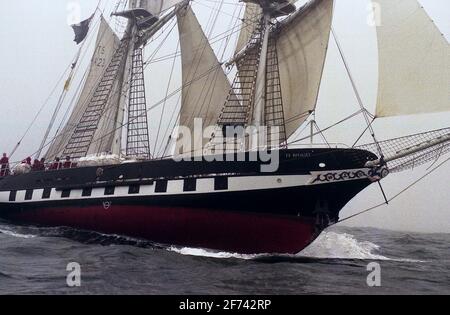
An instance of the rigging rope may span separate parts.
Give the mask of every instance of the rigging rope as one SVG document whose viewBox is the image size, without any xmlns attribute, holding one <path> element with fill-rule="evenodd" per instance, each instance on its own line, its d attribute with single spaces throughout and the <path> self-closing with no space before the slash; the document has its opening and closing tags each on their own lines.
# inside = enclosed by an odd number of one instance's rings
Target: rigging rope
<svg viewBox="0 0 450 315">
<path fill-rule="evenodd" d="M 147 114 L 151 111 L 157 108 L 163 104 L 165 99 L 162 99 L 149 108 L 148 108 L 146 112 L 141 115 L 138 116 L 129 122 L 123 123 L 112 131 L 100 137 L 95 141 L 92 142 L 93 144 L 103 140 L 103 139 L 107 137 L 131 123 L 135 121 L 141 117 L 142 115 Z M 173 97 L 182 91 L 185 87 L 190 85 L 194 82 L 201 79 L 217 69 L 217 67 L 213 67 L 207 71 L 202 75 L 188 82 L 179 88 L 170 93 L 168 97 L 169 98 Z M 72 128 L 67 131 L 67 133 L 72 132 L 76 127 L 77 126 L 73 126 Z M 50 145 L 54 140 L 53 138 L 52 140 L 47 143 L 44 147 L 44 148 Z M 62 135 L 58 135 L 58 137 L 64 135 L 63 133 Z M 36 152 L 32 154 L 33 155 L 37 154 L 36 153 Z M 116 93 L 120 93 L 122 91 L 120 91 Z M 20 164 L 20 161 L 16 162 Z"/>
<path fill-rule="evenodd" d="M 438 165 L 430 170 L 424 175 L 422 176 L 411 184 L 409 185 L 401 191 L 385 202 L 366 209 L 355 214 L 347 217 L 336 222 L 330 225 L 329 227 L 331 227 L 338 224 L 349 220 L 356 217 L 360 216 L 364 214 L 375 210 L 397 199 L 402 195 L 418 184 L 420 182 L 442 167 L 443 166 L 450 161 L 450 157 L 449 157 Z"/>
<path fill-rule="evenodd" d="M 197 73 L 202 61 L 202 57 L 208 47 L 211 38 L 215 28 L 220 13 L 223 6 L 224 0 L 218 2 L 218 8 L 215 14 L 210 16 L 207 25 L 206 29 L 209 29 L 208 34 L 208 40 L 197 50 L 201 50 L 200 57 L 195 67 L 190 70 L 194 72 L 192 76 L 190 72 L 188 77 L 195 76 Z M 175 112 L 172 113 L 171 118 L 167 127 L 166 131 L 164 132 L 164 136 L 161 140 L 159 139 L 160 131 L 161 126 L 165 109 L 165 104 L 163 105 L 163 112 L 159 124 L 158 132 L 155 145 L 155 150 L 157 150 L 158 155 L 164 144 L 165 139 Z M 209 80 L 209 89 L 205 85 L 202 91 L 198 96 L 198 103 L 204 92 L 209 90 L 216 80 L 218 74 L 221 69 L 220 66 L 214 74 L 214 80 Z M 200 108 L 200 112 L 203 110 L 206 100 L 204 100 Z M 189 119 L 191 121 L 196 113 L 192 112 Z M 191 87 L 190 85 L 185 93 L 189 94 Z M 170 83 L 172 76 L 174 63 L 172 66 L 172 70 L 169 82 Z M 174 110 L 179 106 L 180 97 Z M 161 142 L 160 147 L 157 146 L 158 142 Z M 173 63 L 175 60 L 177 54 L 176 52 Z M 180 39 L 177 44 L 180 45 Z M 168 144 L 165 146 L 167 150 L 167 148 Z M 224 38 L 228 39 L 228 36 Z M 182 114 L 180 113 L 178 117 Z M 209 109 L 210 103 L 208 107 Z M 178 45 L 177 50 L 178 52 Z M 212 98 L 212 92 L 211 95 Z"/>
<path fill-rule="evenodd" d="M 48 102 L 65 76 L 67 72 L 72 64 L 72 62 L 63 73 L 51 93 L 46 100 L 20 140 L 12 151 L 11 157 L 15 153 L 17 149 L 28 134 L 31 129 L 32 128 L 45 107 L 46 107 Z M 231 30 L 221 33 L 214 38 L 218 38 L 217 41 L 223 40 L 224 38 L 228 38 L 233 34 L 239 31 L 239 27 L 237 30 Z M 45 144 L 43 148 L 49 147 L 48 146 L 59 137 L 66 135 L 66 133 L 70 132 L 76 127 L 73 126 L 66 131 L 68 132 L 61 134 L 56 134 L 49 142 Z M 169 95 L 169 98 L 174 97 L 172 96 L 188 86 L 193 82 L 203 77 L 205 75 L 200 75 L 200 77 L 193 80 L 179 89 Z M 147 111 L 148 112 L 159 106 L 163 103 L 159 102 Z M 121 90 L 115 93 L 128 93 L 129 87 L 124 91 Z M 83 60 L 87 52 L 85 51 L 82 57 Z M 101 11 L 103 14 L 106 9 L 106 4 L 105 8 Z M 106 119 L 115 119 L 112 117 L 106 117 Z M 144 67 L 146 68 L 148 65 L 148 60 Z M 125 124 L 120 127 L 121 128 L 127 125 Z M 211 73 L 210 69 L 207 73 Z M 38 152 L 36 152 L 31 155 L 34 155 Z M 222 35 L 226 35 L 223 38 Z M 99 5 L 102 1 L 100 0 Z M 172 30 L 174 27 L 172 25 Z M 60 125 L 58 129 L 60 129 Z"/>
<path fill-rule="evenodd" d="M 360 110 L 335 123 L 331 125 L 324 129 L 320 129 L 322 130 L 313 134 L 312 134 L 312 137 L 313 136 L 321 135 L 319 134 L 322 133 L 331 129 L 343 123 L 344 122 L 349 120 L 353 118 L 362 113 L 362 111 Z M 289 142 L 288 145 L 294 144 L 309 139 L 311 136 L 310 134 L 308 136 Z M 304 127 L 303 132 L 308 126 L 309 125 L 305 125 L 305 129 Z"/>
<path fill-rule="evenodd" d="M 173 59 L 171 69 L 167 86 L 165 94 L 165 100 L 161 111 L 161 115 L 159 120 L 158 129 L 155 141 L 154 154 L 158 153 L 156 152 L 158 147 L 159 138 L 161 130 L 162 123 L 165 113 L 167 102 L 167 98 L 169 93 L 170 85 L 171 85 L 174 72 L 177 58 L 176 55 Z M 180 40 L 178 40 L 176 51 L 178 52 L 178 50 L 180 47 Z"/>
<path fill-rule="evenodd" d="M 48 103 L 63 80 L 69 70 L 74 74 L 74 68 L 73 70 L 74 60 L 83 60 L 86 54 L 86 52 L 82 55 L 80 59 L 80 53 L 81 49 L 79 49 L 69 65 L 68 65 L 47 97 L 37 113 L 34 117 L 24 133 L 15 146 L 9 155 L 11 157 L 13 156 L 21 145 L 24 139 L 26 138 L 39 117 L 42 113 L 45 108 L 47 107 Z M 95 11 L 100 11 L 100 5 L 103 0 L 99 0 L 96 7 Z M 33 155 L 37 154 L 40 151 L 36 151 Z M 60 96 L 60 100 L 61 98 L 65 91 L 62 91 L 64 92 Z M 85 40 L 82 45 L 87 41 Z M 58 100 L 57 109 L 59 102 Z M 103 8 L 103 13 L 105 10 Z M 72 78 L 69 76 L 70 80 Z M 69 81 L 66 81 L 66 85 L 67 83 Z"/>
<path fill-rule="evenodd" d="M 27 136 L 31 129 L 34 125 L 40 115 L 55 92 L 66 75 L 67 71 L 70 69 L 71 65 L 69 65 L 58 80 L 56 84 L 49 95 L 44 102 L 37 113 L 34 117 L 32 121 L 27 128 L 25 132 L 15 146 L 11 152 L 9 156 L 12 157 L 20 146 L 22 142 Z"/>
<path fill-rule="evenodd" d="M 372 138 L 373 138 L 375 143 L 378 143 L 374 130 L 372 126 L 372 122 L 370 122 L 369 118 L 366 113 L 368 112 L 364 105 L 362 98 L 360 94 L 346 58 L 342 47 L 339 41 L 335 31 L 333 27 L 331 27 L 331 32 L 336 43 L 339 53 L 341 57 L 347 73 L 349 77 L 352 87 L 357 99 L 358 103 L 360 107 L 363 112 L 366 123 L 371 133 Z M 383 153 L 380 147 L 378 147 L 378 152 L 380 155 L 380 157 L 383 157 Z"/>
</svg>

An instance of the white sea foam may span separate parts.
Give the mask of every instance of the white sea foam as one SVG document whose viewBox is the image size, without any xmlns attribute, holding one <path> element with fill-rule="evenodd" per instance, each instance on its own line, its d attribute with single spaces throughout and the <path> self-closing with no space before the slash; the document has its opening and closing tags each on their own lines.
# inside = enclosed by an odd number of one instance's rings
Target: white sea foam
<svg viewBox="0 0 450 315">
<path fill-rule="evenodd" d="M 351 235 L 350 234 L 331 232 L 324 232 L 312 245 L 299 254 L 294 256 L 290 255 L 285 255 L 288 257 L 302 257 L 328 259 L 359 259 L 382 260 L 389 260 L 389 258 L 372 253 L 380 248 L 378 245 L 368 242 L 360 242 Z M 226 259 L 232 258 L 243 259 L 253 259 L 270 256 L 268 254 L 254 255 L 244 255 L 235 253 L 217 252 L 203 249 L 189 248 L 181 248 L 171 247 L 170 250 L 183 255 L 198 256 Z"/>
<path fill-rule="evenodd" d="M 324 232 L 313 244 L 297 255 L 282 255 L 282 257 L 301 258 L 336 259 L 380 260 L 386 260 L 409 262 L 419 262 L 414 260 L 404 259 L 392 259 L 376 253 L 380 249 L 379 245 L 366 241 L 358 241 L 353 235 L 345 233 L 329 232 Z M 234 253 L 222 252 L 218 252 L 209 250 L 193 248 L 183 248 L 171 247 L 169 250 L 183 255 L 207 257 L 221 259 L 228 259 L 232 258 L 248 260 L 274 256 L 269 254 L 251 255 L 246 255 Z"/>
<path fill-rule="evenodd" d="M 374 260 L 403 262 L 420 263 L 425 261 L 403 258 L 389 258 L 376 253 L 380 248 L 380 246 L 371 242 L 365 241 L 358 241 L 353 235 L 345 233 L 329 232 L 323 232 L 313 244 L 297 255 L 299 257 L 330 259 L 347 259 L 370 260 Z"/>
<path fill-rule="evenodd" d="M 264 255 L 246 255 L 235 253 L 222 252 L 218 252 L 210 250 L 195 248 L 180 248 L 172 246 L 169 250 L 177 253 L 182 255 L 191 256 L 195 256 L 213 258 L 224 259 L 228 259 L 233 258 L 249 260 L 250 259 L 255 259 Z"/>
<path fill-rule="evenodd" d="M 366 241 L 359 241 L 352 235 L 346 233 L 328 232 L 324 232 L 319 237 L 312 245 L 301 252 L 298 256 L 302 257 L 332 259 L 350 259 L 373 260 L 391 260 L 384 256 L 373 253 L 380 249 L 379 245 Z"/>
<path fill-rule="evenodd" d="M 17 233 L 13 231 L 4 229 L 0 229 L 0 234 L 2 234 L 13 237 L 20 238 L 28 239 L 38 237 L 35 235 L 27 234 L 23 234 Z"/>
</svg>

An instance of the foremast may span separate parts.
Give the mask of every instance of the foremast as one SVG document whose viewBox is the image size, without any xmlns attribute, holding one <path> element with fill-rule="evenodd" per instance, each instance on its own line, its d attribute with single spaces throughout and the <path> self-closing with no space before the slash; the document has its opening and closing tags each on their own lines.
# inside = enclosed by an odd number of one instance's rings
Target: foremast
<svg viewBox="0 0 450 315">
<path fill-rule="evenodd" d="M 126 140 L 126 156 L 141 159 L 151 159 L 150 142 L 147 113 L 144 70 L 145 65 L 143 54 L 143 47 L 150 38 L 175 16 L 177 10 L 188 4 L 190 1 L 185 1 L 176 7 L 174 11 L 159 19 L 159 15 L 162 11 L 171 8 L 165 2 L 161 2 L 161 6 L 154 8 L 151 4 L 147 7 L 139 1 L 131 1 L 129 10 L 113 13 L 113 15 L 128 18 L 128 23 L 125 33 L 112 57 L 103 72 L 99 81 L 92 90 L 87 103 L 82 110 L 82 114 L 75 127 L 71 130 L 61 154 L 76 159 L 95 153 L 99 153 L 97 143 L 101 143 L 106 137 L 113 137 L 107 153 L 111 153 L 120 156 L 122 152 L 122 143 L 123 127 L 127 125 Z M 97 135 L 102 127 L 101 122 L 106 119 L 112 121 L 114 125 L 107 135 Z M 113 117 L 106 117 L 111 108 L 115 109 Z M 170 6 L 176 5 L 179 1 L 171 1 Z M 124 124 L 126 115 L 128 120 Z"/>
</svg>

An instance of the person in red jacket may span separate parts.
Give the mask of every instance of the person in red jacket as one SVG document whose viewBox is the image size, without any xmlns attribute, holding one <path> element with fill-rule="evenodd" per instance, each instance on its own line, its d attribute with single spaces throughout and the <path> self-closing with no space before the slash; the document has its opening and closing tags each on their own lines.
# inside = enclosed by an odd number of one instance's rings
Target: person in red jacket
<svg viewBox="0 0 450 315">
<path fill-rule="evenodd" d="M 3 153 L 3 155 L 1 159 L 0 160 L 0 175 L 1 177 L 9 175 L 9 158 L 8 158 L 6 153 Z"/>
<path fill-rule="evenodd" d="M 60 158 L 58 157 L 56 157 L 54 162 L 52 164 L 50 168 L 50 170 L 58 170 L 62 168 L 62 163 L 60 162 Z"/>
<path fill-rule="evenodd" d="M 45 160 L 43 157 L 41 160 L 35 159 L 33 164 L 32 169 L 34 171 L 41 171 L 45 170 Z"/>
<path fill-rule="evenodd" d="M 63 168 L 66 169 L 72 168 L 72 164 L 71 157 L 69 156 L 67 156 L 65 161 L 63 165 Z"/>
</svg>

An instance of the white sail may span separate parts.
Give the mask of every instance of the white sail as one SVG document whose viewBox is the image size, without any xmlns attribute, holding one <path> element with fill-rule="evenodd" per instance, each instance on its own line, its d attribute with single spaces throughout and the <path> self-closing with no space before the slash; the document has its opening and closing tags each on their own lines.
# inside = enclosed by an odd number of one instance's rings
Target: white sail
<svg viewBox="0 0 450 315">
<path fill-rule="evenodd" d="M 183 85 L 182 98 L 182 103 L 180 115 L 180 126 L 184 126 L 189 128 L 193 135 L 194 125 L 194 118 L 203 118 L 203 127 L 213 126 L 217 124 L 218 119 L 231 87 L 229 82 L 220 64 L 191 7 L 185 9 L 177 13 L 182 61 L 182 81 Z M 195 148 L 202 148 L 208 141 L 208 139 L 195 139 Z M 177 153 L 181 154 L 190 152 L 179 152 L 183 151 L 177 142 Z M 196 154 L 201 154 L 201 152 L 196 152 Z"/>
<path fill-rule="evenodd" d="M 45 157 L 48 159 L 52 159 L 62 154 L 77 125 L 81 119 L 98 84 L 114 53 L 119 46 L 120 41 L 103 17 L 101 17 L 94 54 L 91 61 L 89 72 L 85 81 L 83 89 L 70 117 L 65 126 L 50 146 Z M 118 103 L 117 98 L 119 95 L 117 83 L 111 94 L 111 97 L 106 107 L 106 113 L 99 123 L 99 127 L 94 137 L 94 141 L 89 149 L 89 153 L 106 152 L 111 151 L 115 121 L 117 114 Z M 101 141 L 95 141 L 101 139 Z"/>
<path fill-rule="evenodd" d="M 134 9 L 137 8 L 141 8 L 146 10 L 155 16 L 158 16 L 163 12 L 167 10 L 184 1 L 185 0 L 133 0 L 131 1 L 130 2 L 130 8 Z"/>
<path fill-rule="evenodd" d="M 238 40 L 236 50 L 236 54 L 246 47 L 247 44 L 250 40 L 252 35 L 261 21 L 262 11 L 261 7 L 259 5 L 252 3 L 247 3 L 246 6 L 244 16 L 242 22 L 242 26 Z"/>
<path fill-rule="evenodd" d="M 376 116 L 381 117 L 445 111 L 450 111 L 450 53 L 449 44 L 422 7 L 416 0 L 375 0 L 375 4 L 380 17 L 381 24 L 377 28 L 379 52 L 379 86 Z"/>
<path fill-rule="evenodd" d="M 283 103 L 286 127 L 286 136 L 290 137 L 307 118 L 309 112 L 315 109 L 317 101 L 328 46 L 333 14 L 333 0 L 314 0 L 287 19 L 277 39 L 277 46 L 282 92 Z"/>
</svg>

